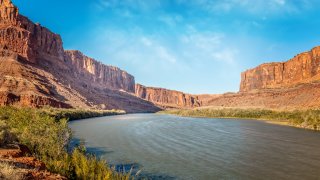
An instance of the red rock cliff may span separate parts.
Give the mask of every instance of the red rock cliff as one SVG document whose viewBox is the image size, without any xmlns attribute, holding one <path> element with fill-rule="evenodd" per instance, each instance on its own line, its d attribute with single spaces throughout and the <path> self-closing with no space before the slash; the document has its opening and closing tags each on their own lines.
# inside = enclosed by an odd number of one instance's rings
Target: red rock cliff
<svg viewBox="0 0 320 180">
<path fill-rule="evenodd" d="M 19 14 L 18 8 L 14 6 L 10 0 L 0 0 L 0 48 L 6 50 L 19 54 L 22 57 L 31 62 L 36 63 L 36 59 L 40 57 L 44 57 L 53 56 L 63 59 L 63 50 L 61 37 L 58 35 L 53 33 L 46 28 L 41 26 L 42 25 L 32 23 L 29 19 Z"/>
<path fill-rule="evenodd" d="M 133 76 L 118 68 L 105 65 L 95 60 L 84 55 L 78 51 L 64 51 L 60 35 L 54 33 L 38 24 L 35 24 L 27 18 L 19 14 L 18 8 L 14 6 L 10 0 L 0 0 L 0 105 L 19 105 L 37 107 L 45 106 L 64 107 L 92 108 L 105 109 L 120 109 L 130 112 L 153 112 L 161 110 L 152 103 L 151 103 L 134 96 L 135 88 L 135 81 Z"/>
<path fill-rule="evenodd" d="M 138 84 L 137 83 L 135 87 L 136 95 L 137 96 L 141 98 L 154 103 L 161 106 L 168 107 L 197 107 L 201 106 L 201 103 L 196 96 L 177 91 L 160 88 L 146 87 L 142 85 Z"/>
<path fill-rule="evenodd" d="M 47 64 L 43 61 L 53 61 L 54 65 L 69 66 L 62 69 L 72 69 L 73 73 L 78 73 L 76 77 L 88 76 L 91 82 L 101 87 L 119 90 L 123 90 L 129 92 L 134 93 L 135 84 L 134 77 L 126 72 L 114 67 L 105 65 L 95 60 L 84 55 L 78 51 L 64 51 L 61 38 L 60 36 L 52 32 L 46 28 L 32 22 L 27 18 L 19 14 L 18 8 L 14 6 L 10 0 L 0 0 L 0 45 L 1 55 L 5 51 L 11 53 L 16 53 L 30 62 L 38 64 Z"/>
<path fill-rule="evenodd" d="M 84 55 L 79 51 L 65 51 L 65 61 L 69 63 L 75 69 L 74 74 L 75 73 L 81 76 L 84 75 L 90 76 L 92 82 L 100 85 L 105 88 L 118 89 L 128 92 L 134 93 L 135 89 L 135 81 L 133 76 L 122 70 L 116 67 L 110 66 L 105 65 L 99 62 L 92 58 L 88 57 Z"/>
<path fill-rule="evenodd" d="M 271 63 L 263 64 L 255 68 L 246 71 L 241 74 L 241 79 L 240 92 L 245 92 L 253 90 L 270 89 L 279 88 L 283 88 L 292 87 L 302 83 L 306 83 L 314 81 L 320 79 L 320 47 L 314 47 L 311 51 L 302 53 L 296 56 L 292 59 L 286 62 L 275 63 Z"/>
</svg>

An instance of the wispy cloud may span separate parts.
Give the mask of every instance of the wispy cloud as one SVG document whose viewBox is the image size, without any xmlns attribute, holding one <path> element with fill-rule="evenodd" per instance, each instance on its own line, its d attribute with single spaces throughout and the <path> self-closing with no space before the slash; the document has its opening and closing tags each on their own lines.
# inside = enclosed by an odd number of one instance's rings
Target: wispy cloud
<svg viewBox="0 0 320 180">
<path fill-rule="evenodd" d="M 95 2 L 96 7 L 99 7 L 100 9 L 104 8 L 104 9 L 123 8 L 136 9 L 148 11 L 149 10 L 160 7 L 162 5 L 161 0 L 151 0 L 153 1 L 145 0 L 97 0 L 96 4 Z"/>
<path fill-rule="evenodd" d="M 216 88 L 225 87 L 226 80 L 233 89 L 238 88 L 238 80 L 240 72 L 247 68 L 251 68 L 260 63 L 270 60 L 284 60 L 279 56 L 284 53 L 277 53 L 278 47 L 288 47 L 292 45 L 282 45 L 287 41 L 293 42 L 297 36 L 301 39 L 309 34 L 311 28 L 301 28 L 306 26 L 300 26 L 301 21 L 313 16 L 316 8 L 320 3 L 315 0 L 182 0 L 95 0 L 95 9 L 100 9 L 99 13 L 93 11 L 95 19 L 100 19 L 90 31 L 92 44 L 86 46 L 92 47 L 91 54 L 99 54 L 100 59 L 105 59 L 105 62 L 119 66 L 134 74 L 137 78 L 154 83 L 153 86 L 160 86 L 160 78 L 165 85 L 170 80 L 176 78 L 176 82 L 184 81 L 193 80 L 193 84 L 201 81 L 205 84 L 210 81 Z M 317 28 L 317 19 L 313 21 L 308 21 L 307 26 L 312 25 Z M 267 50 L 271 43 L 277 47 Z M 303 16 L 309 12 L 308 16 Z M 217 79 L 222 78 L 222 82 Z"/>
<path fill-rule="evenodd" d="M 160 15 L 158 19 L 160 22 L 164 23 L 169 26 L 174 27 L 179 23 L 181 23 L 183 21 L 183 17 L 181 15 L 175 14 L 166 14 L 164 15 Z"/>
<path fill-rule="evenodd" d="M 268 15 L 276 13 L 291 13 L 298 12 L 300 9 L 306 7 L 304 6 L 300 6 L 309 0 L 303 0 L 299 2 L 296 2 L 292 3 L 293 1 L 288 2 L 285 0 L 254 0 L 256 1 L 248 0 L 220 0 L 216 1 L 206 0 L 195 0 L 190 2 L 194 3 L 193 4 L 201 7 L 206 10 L 214 13 L 225 12 L 230 12 L 234 10 L 240 10 L 244 12 L 256 14 L 263 14 Z"/>
<path fill-rule="evenodd" d="M 223 33 L 209 32 L 202 32 L 197 30 L 196 28 L 192 27 L 190 31 L 180 37 L 181 44 L 179 45 L 182 47 L 181 50 L 186 58 L 195 61 L 214 61 L 226 64 L 233 65 L 236 63 L 236 54 L 238 50 L 228 44 L 227 39 Z"/>
</svg>

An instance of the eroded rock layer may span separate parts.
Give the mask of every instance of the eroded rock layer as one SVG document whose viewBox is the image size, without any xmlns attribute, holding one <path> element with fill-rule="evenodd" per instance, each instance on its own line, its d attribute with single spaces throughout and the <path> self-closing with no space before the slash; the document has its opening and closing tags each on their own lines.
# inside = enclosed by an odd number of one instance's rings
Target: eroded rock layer
<svg viewBox="0 0 320 180">
<path fill-rule="evenodd" d="M 286 88 L 293 87 L 299 84 L 312 82 L 320 79 L 320 47 L 314 47 L 311 51 L 302 53 L 296 56 L 292 59 L 286 62 L 274 63 L 269 63 L 263 64 L 255 68 L 246 71 L 241 74 L 241 80 L 240 91 L 245 92 L 253 90 L 269 89 L 280 88 Z"/>
<path fill-rule="evenodd" d="M 141 98 L 154 103 L 160 106 L 170 108 L 182 108 L 189 107 L 189 108 L 193 107 L 197 107 L 201 106 L 201 102 L 199 101 L 197 96 L 192 95 L 177 91 L 160 88 L 146 87 L 142 85 L 138 84 L 136 84 L 135 88 L 136 93 L 136 97 L 137 96 Z"/>
<path fill-rule="evenodd" d="M 91 79 L 91 82 L 98 84 L 103 87 L 106 88 L 119 89 L 128 92 L 134 93 L 135 89 L 135 81 L 133 76 L 124 71 L 123 71 L 116 67 L 111 66 L 107 66 L 91 58 L 84 55 L 79 51 L 65 51 L 65 60 L 74 70 L 74 74 L 79 77 L 88 76 L 89 79 Z"/>
<path fill-rule="evenodd" d="M 222 108 L 220 107 L 237 108 L 260 108 L 264 109 L 285 110 L 308 109 L 318 109 L 320 106 L 320 83 L 309 83 L 290 88 L 279 89 L 265 90 L 247 92 L 231 93 L 220 95 L 212 98 L 202 105 L 206 106 L 215 107 Z"/>
<path fill-rule="evenodd" d="M 10 0 L 0 0 L 0 48 L 3 49 L 12 51 L 18 54 L 23 57 L 27 60 L 31 62 L 36 63 L 36 58 L 40 56 L 54 56 L 62 59 L 64 51 L 63 50 L 61 37 L 58 35 L 53 33 L 46 28 L 41 26 L 40 24 L 35 24 L 25 17 L 19 14 L 18 8 L 14 6 Z"/>
</svg>

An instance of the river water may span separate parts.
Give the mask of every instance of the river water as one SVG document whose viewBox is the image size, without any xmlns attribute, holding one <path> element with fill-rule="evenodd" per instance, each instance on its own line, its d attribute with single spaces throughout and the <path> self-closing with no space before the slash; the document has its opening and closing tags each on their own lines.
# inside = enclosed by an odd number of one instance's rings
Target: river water
<svg viewBox="0 0 320 180">
<path fill-rule="evenodd" d="M 265 123 L 264 121 L 248 120 L 222 119 L 192 118 L 155 114 L 128 114 L 130 115 L 113 116 L 73 121 L 68 125 L 73 131 L 75 140 L 84 139 L 89 152 L 94 153 L 98 156 L 105 159 L 111 164 L 118 168 L 133 168 L 142 170 L 141 174 L 152 179 L 195 179 L 199 180 L 222 179 L 298 179 L 315 179 L 320 180 L 320 133 L 312 131 Z"/>
</svg>

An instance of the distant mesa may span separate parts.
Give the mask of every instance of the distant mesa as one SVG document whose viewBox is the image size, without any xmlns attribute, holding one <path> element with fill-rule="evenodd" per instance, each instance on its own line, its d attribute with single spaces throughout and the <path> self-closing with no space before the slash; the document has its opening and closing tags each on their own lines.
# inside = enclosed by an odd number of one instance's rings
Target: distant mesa
<svg viewBox="0 0 320 180">
<path fill-rule="evenodd" d="M 302 53 L 296 56 L 292 59 L 286 62 L 274 63 L 269 63 L 263 64 L 255 68 L 246 71 L 241 74 L 241 82 L 240 91 L 243 92 L 254 90 L 265 89 L 282 88 L 286 88 L 295 86 L 302 83 L 309 83 L 320 79 L 320 47 L 314 47 L 311 51 Z"/>
<path fill-rule="evenodd" d="M 182 92 L 160 88 L 146 87 L 142 85 L 138 84 L 136 84 L 135 89 L 136 95 L 141 98 L 154 103 L 162 107 L 167 108 L 183 108 L 187 107 L 189 108 L 196 107 L 200 107 L 201 103 L 197 96 L 195 95 L 186 94 Z"/>
</svg>

